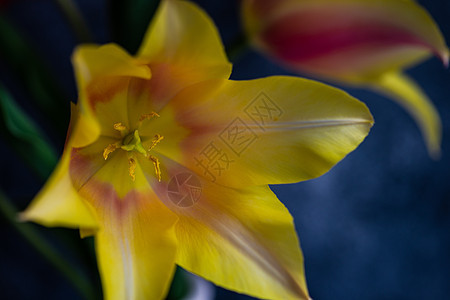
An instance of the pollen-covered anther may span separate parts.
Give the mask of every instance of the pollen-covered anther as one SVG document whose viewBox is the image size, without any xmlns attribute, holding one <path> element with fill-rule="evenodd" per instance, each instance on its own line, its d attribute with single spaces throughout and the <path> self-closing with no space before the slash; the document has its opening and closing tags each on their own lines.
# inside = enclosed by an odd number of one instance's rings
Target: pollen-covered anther
<svg viewBox="0 0 450 300">
<path fill-rule="evenodd" d="M 152 112 L 148 114 L 144 114 L 140 116 L 139 121 L 140 122 L 144 121 L 145 120 L 149 120 L 155 117 L 161 117 L 156 112 Z"/>
<path fill-rule="evenodd" d="M 135 159 L 133 158 L 129 158 L 129 174 L 133 182 L 134 180 L 135 182 L 135 172 L 137 164 Z"/>
<path fill-rule="evenodd" d="M 152 144 L 149 149 L 149 151 L 150 151 L 155 148 L 157 144 L 161 142 L 164 138 L 165 137 L 158 134 L 157 133 L 152 141 Z"/>
<path fill-rule="evenodd" d="M 114 129 L 120 132 L 122 136 L 125 136 L 128 132 L 128 128 L 120 122 L 116 123 L 113 126 Z"/>
<path fill-rule="evenodd" d="M 118 148 L 118 144 L 116 143 L 112 144 L 110 144 L 104 149 L 103 154 L 104 159 L 107 160 L 108 156 Z"/>
<path fill-rule="evenodd" d="M 160 115 L 155 112 L 152 112 L 148 114 L 144 114 L 140 116 L 138 126 L 141 126 L 143 121 L 148 120 L 150 120 L 156 117 L 160 117 Z"/>
<path fill-rule="evenodd" d="M 159 182 L 161 181 L 161 175 L 160 164 L 159 159 L 152 155 L 150 155 L 149 158 L 153 163 L 155 171 L 155 173 L 157 177 Z"/>
<path fill-rule="evenodd" d="M 119 122 L 120 123 L 115 123 L 113 126 L 115 130 L 122 131 L 127 129 L 127 127 L 123 125 L 123 124 Z"/>
</svg>

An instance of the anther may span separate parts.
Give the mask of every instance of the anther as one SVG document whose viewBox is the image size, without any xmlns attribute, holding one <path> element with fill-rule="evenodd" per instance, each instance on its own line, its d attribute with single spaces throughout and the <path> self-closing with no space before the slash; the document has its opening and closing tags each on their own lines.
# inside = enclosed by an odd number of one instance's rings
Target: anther
<svg viewBox="0 0 450 300">
<path fill-rule="evenodd" d="M 149 149 L 148 151 L 150 151 L 154 148 L 155 148 L 157 144 L 161 142 L 164 138 L 165 137 L 158 134 L 157 133 L 152 141 L 152 144 Z"/>
<path fill-rule="evenodd" d="M 123 124 L 119 122 L 120 123 L 115 123 L 113 126 L 115 130 L 122 131 L 127 129 L 127 127 L 123 125 Z"/>
<path fill-rule="evenodd" d="M 144 114 L 140 116 L 138 123 L 138 127 L 140 127 L 142 125 L 143 121 L 148 120 L 150 120 L 156 117 L 161 117 L 156 112 L 152 112 L 148 114 Z"/>
<path fill-rule="evenodd" d="M 120 132 L 122 136 L 125 136 L 128 132 L 128 128 L 120 122 L 119 123 L 115 123 L 113 126 L 114 129 Z"/>
<path fill-rule="evenodd" d="M 155 169 L 155 173 L 157 177 L 159 182 L 161 181 L 161 175 L 160 164 L 159 159 L 152 155 L 150 155 L 149 158 L 153 163 Z"/>
<path fill-rule="evenodd" d="M 115 151 L 118 147 L 117 143 L 113 143 L 115 144 L 110 144 L 104 149 L 103 154 L 104 159 L 107 160 L 107 159 L 109 155 L 110 154 Z"/>
<path fill-rule="evenodd" d="M 152 112 L 148 114 L 144 114 L 140 116 L 139 121 L 140 122 L 142 122 L 144 120 L 149 120 L 155 117 L 161 117 L 156 112 Z"/>
<path fill-rule="evenodd" d="M 129 158 L 129 174 L 131 177 L 132 181 L 135 181 L 135 172 L 137 164 L 134 158 Z"/>
</svg>

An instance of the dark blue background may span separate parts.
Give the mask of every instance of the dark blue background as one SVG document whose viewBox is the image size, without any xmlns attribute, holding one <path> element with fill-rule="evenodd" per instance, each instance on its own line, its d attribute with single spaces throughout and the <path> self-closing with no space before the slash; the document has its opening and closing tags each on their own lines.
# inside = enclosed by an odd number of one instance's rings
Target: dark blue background
<svg viewBox="0 0 450 300">
<path fill-rule="evenodd" d="M 294 216 L 305 257 L 307 279 L 311 295 L 314 299 L 449 299 L 450 291 L 450 104 L 449 97 L 450 73 L 434 58 L 408 71 L 421 85 L 439 110 L 443 123 L 442 159 L 435 162 L 428 157 L 420 132 L 411 118 L 396 103 L 369 92 L 350 89 L 351 94 L 367 103 L 375 118 L 376 123 L 366 141 L 354 152 L 321 178 L 302 183 L 272 187 Z M 0 219 L 0 299 L 78 299 L 78 295 L 66 281 L 50 266 L 4 221 Z M 5 13 L 28 37 L 58 76 L 62 87 L 75 99 L 76 93 L 70 60 L 70 55 L 76 43 L 75 38 L 51 0 L 17 1 L 6 9 Z M 15 202 L 18 207 L 24 208 L 43 183 L 34 177 L 7 146 L 1 141 L 1 187 Z M 239 30 L 238 1 L 203 1 L 196 1 L 208 11 L 217 24 L 226 44 L 232 43 Z M 245 79 L 288 73 L 254 52 L 249 52 L 235 62 L 232 79 Z M 79 4 L 99 44 L 109 42 L 105 1 L 79 0 Z M 450 41 L 450 3 L 446 0 L 420 1 L 428 9 L 439 25 L 447 40 Z M 0 61 L 0 80 L 6 83 L 20 102 L 25 97 L 17 83 L 8 76 L 8 70 Z M 51 240 L 64 236 L 77 236 L 76 231 L 42 230 Z M 31 110 L 26 101 L 22 101 L 24 106 L 48 132 L 52 132 L 48 122 Z M 69 254 L 69 259 L 82 268 L 94 259 Z M 218 299 L 244 299 L 248 298 L 219 289 Z M 53 135 L 51 140 L 61 149 L 64 137 Z M 54 242 L 63 251 L 72 249 L 78 245 L 65 246 Z"/>
</svg>

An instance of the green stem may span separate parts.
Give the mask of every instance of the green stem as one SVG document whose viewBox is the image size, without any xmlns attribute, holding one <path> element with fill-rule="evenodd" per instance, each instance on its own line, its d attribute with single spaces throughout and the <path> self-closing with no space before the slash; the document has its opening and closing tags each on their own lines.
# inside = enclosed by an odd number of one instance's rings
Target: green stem
<svg viewBox="0 0 450 300">
<path fill-rule="evenodd" d="M 54 0 L 57 5 L 66 18 L 66 19 L 74 32 L 77 38 L 80 43 L 86 43 L 93 42 L 93 36 L 82 15 L 78 7 L 74 1 L 70 0 Z"/>
<path fill-rule="evenodd" d="M 84 298 L 89 299 L 95 299 L 95 292 L 87 280 L 82 276 L 74 271 L 69 264 L 35 229 L 31 224 L 21 223 L 17 221 L 17 210 L 8 198 L 7 198 L 0 189 L 0 212 L 4 217 L 18 232 L 24 238 L 52 265 L 65 276 Z"/>
</svg>

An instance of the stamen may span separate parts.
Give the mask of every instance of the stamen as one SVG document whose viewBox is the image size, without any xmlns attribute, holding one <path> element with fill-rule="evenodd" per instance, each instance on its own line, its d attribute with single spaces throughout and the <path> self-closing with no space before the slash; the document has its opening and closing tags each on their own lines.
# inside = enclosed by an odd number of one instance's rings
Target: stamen
<svg viewBox="0 0 450 300">
<path fill-rule="evenodd" d="M 140 122 L 144 121 L 145 120 L 149 120 L 155 117 L 161 117 L 156 112 L 152 112 L 148 114 L 144 114 L 140 116 L 139 121 Z"/>
<path fill-rule="evenodd" d="M 153 163 L 155 169 L 155 173 L 157 177 L 159 182 L 161 181 L 161 175 L 160 164 L 159 159 L 152 155 L 150 155 L 149 158 Z"/>
<path fill-rule="evenodd" d="M 119 123 L 115 123 L 113 126 L 115 130 L 122 131 L 126 130 L 128 128 L 125 126 L 120 122 Z"/>
<path fill-rule="evenodd" d="M 113 143 L 115 144 L 110 144 L 104 149 L 103 154 L 104 159 L 107 160 L 107 159 L 109 155 L 110 154 L 115 151 L 118 147 L 117 143 Z"/>
<path fill-rule="evenodd" d="M 110 154 L 119 148 L 128 152 L 129 152 L 129 157 L 128 161 L 129 165 L 129 175 L 134 182 L 136 178 L 135 171 L 136 173 L 137 163 L 134 155 L 136 152 L 141 154 L 152 162 L 154 166 L 155 174 L 159 182 L 161 181 L 161 175 L 160 162 L 158 158 L 148 153 L 150 151 L 154 149 L 165 137 L 157 133 L 154 137 L 148 150 L 143 147 L 141 139 L 139 135 L 138 129 L 131 131 L 124 125 L 120 122 L 113 124 L 113 128 L 121 133 L 123 139 L 115 143 L 109 145 L 104 149 L 103 154 L 104 159 L 107 160 Z M 142 122 L 160 116 L 155 111 L 150 113 L 141 115 L 139 119 L 139 126 Z"/>
<path fill-rule="evenodd" d="M 140 127 L 142 125 L 143 121 L 148 120 L 152 120 L 150 119 L 157 117 L 161 117 L 156 112 L 152 112 L 148 114 L 144 114 L 140 116 L 138 123 L 138 127 Z"/>
<path fill-rule="evenodd" d="M 154 140 L 153 138 L 152 144 L 149 149 L 148 151 L 150 151 L 160 142 L 164 139 L 164 136 L 158 135 L 160 134 L 156 134 Z"/>
<path fill-rule="evenodd" d="M 129 158 L 129 174 L 131 177 L 132 181 L 135 181 L 135 172 L 137 164 L 134 158 Z"/>
</svg>

